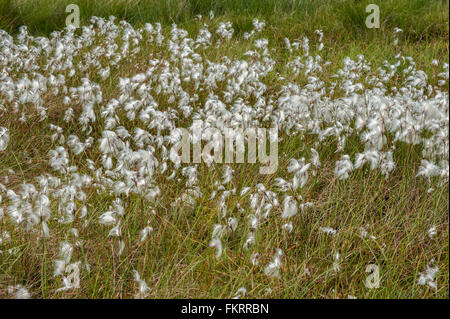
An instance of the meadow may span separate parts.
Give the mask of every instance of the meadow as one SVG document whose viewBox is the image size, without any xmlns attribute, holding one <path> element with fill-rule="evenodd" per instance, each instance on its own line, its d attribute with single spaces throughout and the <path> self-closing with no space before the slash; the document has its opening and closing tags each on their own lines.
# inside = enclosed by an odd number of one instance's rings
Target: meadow
<svg viewBox="0 0 450 319">
<path fill-rule="evenodd" d="M 184 1 L 129 0 L 101 1 L 0 0 L 0 91 L 0 298 L 449 298 L 449 156 L 449 2 L 433 0 L 361 1 L 264 0 Z M 254 127 L 278 129 L 278 167 L 274 174 L 260 174 L 261 163 L 213 163 L 207 153 L 201 163 L 180 163 L 172 148 L 180 139 L 178 128 L 193 129 L 195 121 L 200 121 L 203 143 L 215 140 L 209 130 Z M 372 2 L 380 6 L 380 28 L 366 28 L 366 6 Z M 65 27 L 67 4 L 79 4 L 81 28 Z"/>
</svg>

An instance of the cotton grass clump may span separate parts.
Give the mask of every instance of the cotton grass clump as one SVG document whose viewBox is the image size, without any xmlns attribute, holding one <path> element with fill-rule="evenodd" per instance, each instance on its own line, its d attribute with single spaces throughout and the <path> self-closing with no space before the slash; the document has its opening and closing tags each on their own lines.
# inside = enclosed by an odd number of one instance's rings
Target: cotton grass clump
<svg viewBox="0 0 450 319">
<path fill-rule="evenodd" d="M 357 59 L 345 58 L 342 66 L 327 83 L 322 79 L 330 64 L 319 55 L 310 55 L 311 47 L 321 52 L 324 48 L 322 31 L 317 30 L 315 39 L 286 40 L 283 48 L 272 48 L 268 39 L 258 37 L 265 26 L 263 21 L 253 20 L 254 29 L 244 37 L 252 46 L 244 55 L 227 56 L 220 52 L 234 40 L 234 29 L 229 21 L 214 27 L 203 24 L 196 35 L 173 25 L 168 35 L 163 33 L 161 25 L 148 23 L 138 29 L 123 21 L 93 17 L 90 25 L 83 27 L 79 36 L 72 27 L 53 32 L 49 38 L 31 36 L 24 26 L 16 37 L 0 30 L 0 113 L 13 113 L 25 123 L 34 119 L 33 114 L 38 114 L 40 121 L 49 121 L 53 148 L 48 150 L 46 163 L 41 164 L 49 169 L 33 181 L 11 189 L 0 183 L 0 202 L 5 208 L 4 218 L 12 221 L 21 232 L 36 233 L 42 238 L 68 238 L 61 242 L 59 257 L 55 257 L 54 276 L 63 278 L 60 290 L 76 289 L 67 268 L 73 264 L 82 273 L 89 270 L 86 260 L 74 260 L 73 245 L 82 248 L 90 239 L 82 236 L 88 217 L 95 216 L 97 227 L 107 230 L 103 239 L 112 243 L 111 254 L 123 257 L 132 241 L 125 222 L 131 197 L 151 210 L 158 207 L 161 197 L 169 192 L 161 177 L 184 190 L 177 198 L 171 198 L 172 204 L 193 207 L 206 196 L 199 186 L 200 164 L 181 164 L 170 151 L 178 141 L 177 128 L 182 126 L 192 131 L 198 124 L 203 132 L 213 128 L 223 132 L 226 128 L 275 127 L 286 136 L 309 135 L 315 140 L 314 147 L 303 158 L 290 158 L 287 168 L 281 166 L 274 175 L 275 185 L 244 185 L 238 189 L 233 181 L 237 173 L 231 165 L 210 163 L 222 172 L 211 183 L 210 200 L 216 200 L 218 214 L 210 237 L 204 242 L 215 250 L 215 257 L 221 259 L 227 251 L 227 240 L 239 232 L 242 236 L 241 251 L 250 253 L 249 262 L 270 278 L 279 277 L 287 260 L 283 250 L 275 247 L 269 252 L 258 251 L 259 229 L 273 214 L 280 218 L 280 228 L 288 238 L 294 227 L 291 221 L 302 212 L 314 207 L 313 201 L 305 200 L 298 192 L 322 170 L 321 148 L 332 139 L 336 141 L 334 152 L 339 155 L 333 166 L 336 179 L 350 179 L 356 171 L 364 169 L 378 170 L 387 180 L 400 164 L 396 162 L 393 154 L 398 143 L 420 146 L 422 160 L 416 178 L 427 180 L 437 177 L 442 185 L 449 182 L 449 96 L 443 88 L 448 86 L 449 64 L 433 61 L 437 86 L 431 83 L 431 75 L 417 69 L 413 59 L 399 52 L 393 63 L 385 62 L 380 66 L 373 66 L 360 54 Z M 135 298 L 145 298 L 151 291 L 145 280 L 134 270 Z M 138 229 L 136 242 L 144 246 L 158 231 L 154 224 Z M 8 147 L 14 131 L 0 126 L 0 154 L 11 151 Z M 90 195 L 93 191 L 110 197 L 101 211 L 91 209 Z M 113 79 L 123 61 L 132 61 L 138 66 L 133 74 Z M 63 111 L 63 123 L 52 122 L 49 116 L 53 109 L 46 102 L 51 98 Z M 248 209 L 237 209 L 245 218 L 238 219 L 226 205 L 233 199 L 248 203 Z M 356 135 L 363 146 L 357 153 L 346 153 L 348 139 Z M 419 278 L 419 284 L 434 287 L 435 268 Z M 9 290 L 19 298 L 29 298 L 28 290 L 16 285 Z M 278 50 L 289 54 L 288 62 L 279 66 L 273 53 Z M 342 256 L 335 252 L 333 264 L 336 273 L 341 269 Z M 53 223 L 67 225 L 67 235 L 54 232 Z M 337 236 L 334 228 L 322 228 L 318 231 Z M 308 80 L 304 85 L 295 81 L 300 75 Z M 269 254 L 269 258 L 258 261 L 259 253 Z M 143 61 L 139 59 L 141 50 L 148 50 Z M 201 139 L 207 143 L 213 136 L 205 134 Z M 216 52 L 214 60 L 206 58 L 211 51 Z M 236 295 L 245 295 L 247 290 L 242 287 Z M 278 90 L 268 90 L 275 81 Z M 113 83 L 113 93 L 104 91 Z"/>
</svg>

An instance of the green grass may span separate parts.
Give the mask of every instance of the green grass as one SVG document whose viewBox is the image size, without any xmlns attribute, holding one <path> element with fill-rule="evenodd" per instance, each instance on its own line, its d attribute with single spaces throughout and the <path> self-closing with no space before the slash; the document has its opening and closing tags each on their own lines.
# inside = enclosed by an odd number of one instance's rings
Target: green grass
<svg viewBox="0 0 450 319">
<path fill-rule="evenodd" d="M 26 25 L 31 33 L 37 35 L 48 35 L 55 30 L 64 28 L 67 15 L 65 11 L 66 6 L 73 3 L 79 5 L 81 25 L 87 24 L 92 16 L 108 17 L 113 15 L 138 27 L 147 22 L 160 22 L 168 28 L 173 22 L 190 32 L 197 31 L 199 25 L 194 19 L 197 13 L 207 17 L 211 9 L 215 14 L 216 20 L 233 22 L 236 35 L 241 36 L 252 29 L 252 19 L 256 17 L 266 21 L 267 27 L 262 35 L 268 37 L 271 42 L 281 46 L 285 37 L 296 39 L 305 36 L 313 38 L 315 29 L 322 29 L 324 33 L 324 45 L 334 47 L 331 58 L 339 60 L 351 53 L 363 53 L 371 60 L 378 63 L 395 55 L 392 45 L 392 31 L 395 26 L 403 29 L 402 38 L 402 45 L 406 53 L 414 57 L 419 66 L 428 72 L 430 57 L 437 57 L 445 60 L 449 53 L 448 39 L 449 33 L 448 15 L 449 11 L 449 2 L 444 0 L 385 0 L 381 1 L 367 0 L 347 0 L 341 1 L 323 0 L 319 1 L 311 0 L 251 0 L 247 1 L 231 0 L 176 0 L 165 1 L 155 0 L 86 0 L 82 1 L 70 0 L 0 0 L 0 28 L 10 33 L 15 33 L 21 25 Z M 365 25 L 366 14 L 365 9 L 370 2 L 380 6 L 380 29 L 368 29 Z"/>
<path fill-rule="evenodd" d="M 394 159 L 398 166 L 388 180 L 367 168 L 355 171 L 348 180 L 340 181 L 333 174 L 334 163 L 338 158 L 333 140 L 320 153 L 324 166 L 298 194 L 313 201 L 316 207 L 298 215 L 293 219 L 294 231 L 288 236 L 281 231 L 282 221 L 276 212 L 258 229 L 256 251 L 260 252 L 262 267 L 270 261 L 276 246 L 285 252 L 280 279 L 270 279 L 249 262 L 250 254 L 241 249 L 248 232 L 246 216 L 236 207 L 238 203 L 248 210 L 248 198 L 231 197 L 227 202 L 230 216 L 237 217 L 240 226 L 237 233 L 223 240 L 225 249 L 221 259 L 217 260 L 208 244 L 213 225 L 218 222 L 219 213 L 215 200 L 209 200 L 213 183 L 221 171 L 201 166 L 198 184 L 204 196 L 193 209 L 186 205 L 172 207 L 173 200 L 186 190 L 178 184 L 159 175 L 157 182 L 166 186 L 158 202 L 151 206 L 134 197 L 127 199 L 126 216 L 122 222 L 126 247 L 121 257 L 113 255 L 118 239 L 107 238 L 109 228 L 98 226 L 98 215 L 108 209 L 111 199 L 109 194 L 88 193 L 90 203 L 87 228 L 83 228 L 79 220 L 69 227 L 51 220 L 52 237 L 46 241 L 38 240 L 39 233 L 24 233 L 5 219 L 0 222 L 0 231 L 9 230 L 12 240 L 0 248 L 0 297 L 7 297 L 6 290 L 7 285 L 20 283 L 27 287 L 35 298 L 130 298 L 136 292 L 131 271 L 136 268 L 152 289 L 150 298 L 229 298 L 242 286 L 247 287 L 249 298 L 347 298 L 349 294 L 362 298 L 448 298 L 449 262 L 448 183 L 441 187 L 434 180 L 429 184 L 415 177 L 421 158 L 421 149 L 399 143 Z M 208 58 L 218 60 L 221 55 L 240 57 L 251 45 L 240 37 L 252 27 L 251 22 L 254 17 L 266 20 L 266 27 L 260 37 L 267 37 L 274 48 L 282 48 L 284 36 L 293 39 L 307 36 L 313 39 L 315 29 L 323 29 L 325 49 L 321 54 L 323 58 L 332 62 L 328 75 L 342 67 L 342 58 L 362 54 L 374 65 L 380 65 L 385 60 L 392 61 L 399 50 L 415 59 L 418 68 L 432 74 L 431 59 L 437 59 L 448 62 L 448 1 L 407 0 L 365 1 L 212 0 L 190 1 L 50 1 L 0 0 L 0 28 L 14 34 L 23 23 L 35 35 L 48 35 L 53 31 L 64 27 L 66 5 L 73 2 L 80 5 L 82 25 L 93 15 L 106 17 L 114 15 L 139 27 L 146 22 L 163 22 L 166 33 L 173 22 L 194 33 L 200 26 L 194 19 L 196 14 L 208 15 L 211 9 L 217 14 L 210 24 L 231 20 L 239 38 L 221 49 L 207 52 Z M 49 170 L 47 151 L 57 146 L 50 141 L 49 122 L 65 128 L 66 136 L 74 131 L 83 139 L 76 124 L 64 124 L 59 100 L 46 99 L 45 103 L 50 109 L 49 118 L 40 122 L 36 113 L 28 123 L 19 122 L 16 113 L 0 117 L 0 126 L 8 127 L 11 133 L 11 144 L 0 160 L 0 176 L 9 175 L 8 188 L 19 189 L 21 183 L 34 181 L 35 176 Z M 61 285 L 61 279 L 53 277 L 53 261 L 58 252 L 58 242 L 71 238 L 68 231 L 72 226 L 80 229 L 80 238 L 87 240 L 82 248 L 75 248 L 73 260 L 79 260 L 90 265 L 90 273 L 83 269 L 80 289 L 62 293 L 55 292 Z M 279 172 L 285 172 L 289 158 L 307 156 L 313 141 L 307 136 L 282 136 L 285 140 L 280 147 Z M 119 69 L 114 70 L 109 83 L 102 83 L 105 101 L 117 95 L 116 79 L 136 73 L 146 62 L 146 48 L 132 61 L 123 61 Z M 258 175 L 256 165 L 234 165 L 237 174 L 231 184 L 239 189 L 262 182 L 269 188 L 275 176 Z M 437 290 L 417 285 L 418 273 L 423 272 L 431 259 L 435 260 L 439 270 Z M 381 15 L 381 29 L 368 30 L 365 26 L 365 6 L 369 3 L 379 3 Z M 363 285 L 367 274 L 364 270 L 368 264 L 380 265 L 381 283 L 379 289 L 368 289 Z M 139 232 L 148 222 L 155 230 L 146 243 L 139 243 Z M 404 29 L 398 49 L 392 46 L 394 26 Z M 337 251 L 341 254 L 341 273 L 332 272 L 333 255 Z M 318 232 L 320 226 L 339 229 L 335 237 Z M 350 156 L 363 147 L 356 139 L 348 144 Z M 364 227 L 377 239 L 361 238 L 359 228 Z M 426 231 L 433 226 L 437 226 L 437 235 L 430 240 Z M 289 58 L 284 53 L 274 53 L 280 65 Z M 75 161 L 81 171 L 87 171 L 83 163 Z M 98 137 L 103 127 L 99 126 L 94 128 Z M 17 253 L 7 254 L 6 249 L 16 249 Z M 268 90 L 277 91 L 276 82 Z M 100 155 L 92 150 L 92 160 Z M 428 195 L 430 185 L 436 190 Z M 305 79 L 291 79 L 300 83 Z"/>
<path fill-rule="evenodd" d="M 322 28 L 326 33 L 333 32 L 334 37 L 345 40 L 381 34 L 396 27 L 402 28 L 405 32 L 406 38 L 415 41 L 425 41 L 437 37 L 442 39 L 448 36 L 448 0 L 386 0 L 382 1 L 356 0 L 333 1 L 329 0 L 316 1 L 312 0 L 250 0 L 246 1 L 232 0 L 171 0 L 167 1 L 153 0 L 86 0 L 82 1 L 70 0 L 0 0 L 0 27 L 11 33 L 22 25 L 27 25 L 31 31 L 41 34 L 48 34 L 53 31 L 64 27 L 67 14 L 64 10 L 68 4 L 77 4 L 80 8 L 80 16 L 82 24 L 87 23 L 92 15 L 108 18 L 110 14 L 136 25 L 141 25 L 146 22 L 160 22 L 167 25 L 175 23 L 186 28 L 193 23 L 193 19 L 198 13 L 206 17 L 211 10 L 218 16 L 224 17 L 233 22 L 237 31 L 251 27 L 250 21 L 255 17 L 263 18 L 272 26 L 283 32 L 286 28 L 295 30 L 301 34 L 310 34 L 316 29 Z M 365 27 L 366 6 L 371 3 L 379 4 L 381 17 L 381 30 L 371 30 Z"/>
</svg>

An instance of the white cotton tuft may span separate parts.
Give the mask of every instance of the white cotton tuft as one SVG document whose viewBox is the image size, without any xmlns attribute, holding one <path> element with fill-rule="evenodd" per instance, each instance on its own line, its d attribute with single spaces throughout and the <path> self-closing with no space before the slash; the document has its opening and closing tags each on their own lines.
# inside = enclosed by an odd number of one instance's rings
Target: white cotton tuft
<svg viewBox="0 0 450 319">
<path fill-rule="evenodd" d="M 222 244 L 221 240 L 217 238 L 213 238 L 210 242 L 209 246 L 215 248 L 216 250 L 216 258 L 220 258 L 221 257 L 223 248 L 222 249 Z"/>
<path fill-rule="evenodd" d="M 7 147 L 10 139 L 9 133 L 8 129 L 4 127 L 0 127 L 0 151 L 2 151 L 6 150 Z"/>
<path fill-rule="evenodd" d="M 138 290 L 136 294 L 135 295 L 135 299 L 142 299 L 146 298 L 151 290 L 145 281 L 141 279 L 140 275 L 137 270 L 133 270 L 133 274 L 135 283 L 137 284 Z"/>
<path fill-rule="evenodd" d="M 14 299 L 30 299 L 30 294 L 26 288 L 21 285 L 16 285 L 14 286 L 8 286 L 8 294 L 12 294 Z"/>
<path fill-rule="evenodd" d="M 419 285 L 427 285 L 432 288 L 436 290 L 437 288 L 437 284 L 435 280 L 439 271 L 438 267 L 434 265 L 434 260 L 430 260 L 432 261 L 427 265 L 427 270 L 423 273 L 419 273 L 419 277 L 418 282 Z"/>
<path fill-rule="evenodd" d="M 297 213 L 298 208 L 297 207 L 297 203 L 295 199 L 293 197 L 289 196 L 285 196 L 284 200 L 283 201 L 283 207 L 282 218 L 289 218 L 293 216 Z"/>
<path fill-rule="evenodd" d="M 264 272 L 267 276 L 272 277 L 278 277 L 280 276 L 281 262 L 281 257 L 283 254 L 282 250 L 278 248 L 275 253 L 273 257 L 272 262 L 267 265 L 264 270 Z"/>
<path fill-rule="evenodd" d="M 145 228 L 141 230 L 140 235 L 140 241 L 143 242 L 146 240 L 149 235 L 153 232 L 153 228 L 149 226 L 146 226 Z"/>
</svg>

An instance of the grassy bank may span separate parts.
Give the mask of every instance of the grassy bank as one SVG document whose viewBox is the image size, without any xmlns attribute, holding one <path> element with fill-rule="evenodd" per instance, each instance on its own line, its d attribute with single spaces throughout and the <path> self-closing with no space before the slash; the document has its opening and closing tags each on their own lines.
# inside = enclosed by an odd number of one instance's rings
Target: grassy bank
<svg viewBox="0 0 450 319">
<path fill-rule="evenodd" d="M 185 176 L 178 172 L 175 179 L 169 179 L 170 172 L 154 174 L 154 182 L 162 192 L 155 203 L 138 194 L 116 194 L 110 189 L 85 187 L 85 199 L 75 198 L 74 221 L 67 223 L 60 223 L 61 209 L 58 198 L 51 202 L 52 217 L 47 221 L 52 235 L 46 238 L 38 228 L 26 230 L 14 223 L 8 207 L 14 201 L 0 188 L 0 207 L 5 212 L 0 222 L 0 297 L 11 297 L 8 287 L 18 285 L 26 287 L 33 298 L 133 298 L 140 284 L 133 275 L 135 269 L 151 289 L 145 293 L 148 298 L 230 298 L 241 287 L 245 287 L 247 297 L 254 298 L 448 298 L 449 266 L 448 181 L 443 183 L 436 177 L 428 179 L 416 176 L 421 165 L 423 146 L 393 141 L 393 136 L 387 136 L 396 166 L 388 178 L 366 165 L 352 172 L 348 179 L 340 180 L 333 171 L 342 154 L 348 154 L 353 158 L 366 147 L 356 132 L 348 135 L 345 149 L 337 151 L 337 138 L 329 137 L 318 143 L 317 136 L 306 132 L 280 133 L 279 166 L 275 175 L 260 175 L 256 164 L 231 164 L 234 176 L 225 187 L 236 192 L 221 204 L 217 184 L 222 178 L 224 165 L 198 165 L 197 186 L 202 195 L 191 204 L 183 200 L 189 192 Z M 289 83 L 303 87 L 311 82 L 310 74 L 293 75 L 287 64 L 297 57 L 307 59 L 299 52 L 287 50 L 284 38 L 301 41 L 305 35 L 310 38 L 310 57 L 321 55 L 321 63 L 330 62 L 321 72 L 313 74 L 326 84 L 327 90 L 348 57 L 355 60 L 362 54 L 371 68 L 369 75 L 375 75 L 385 61 L 394 64 L 401 60 L 397 55 L 413 57 L 417 70 L 424 70 L 435 95 L 442 64 L 448 61 L 448 1 L 311 1 L 264 0 L 186 1 L 12 1 L 0 0 L 0 28 L 16 36 L 21 25 L 26 25 L 32 35 L 50 36 L 52 31 L 63 29 L 66 16 L 65 6 L 70 3 L 80 4 L 81 25 L 88 25 L 91 16 L 113 16 L 127 21 L 135 28 L 143 27 L 146 22 L 162 22 L 164 37 L 170 38 L 171 25 L 175 23 L 195 39 L 204 22 L 212 32 L 212 45 L 199 50 L 202 59 L 218 63 L 226 56 L 234 60 L 253 62 L 245 53 L 256 48 L 253 41 L 244 40 L 244 33 L 253 30 L 252 19 L 258 18 L 266 22 L 265 28 L 254 37 L 268 39 L 270 56 L 277 64 L 261 81 L 266 85 L 264 100 L 277 99 Z M 85 77 L 101 88 L 102 100 L 94 110 L 97 119 L 89 132 L 81 130 L 82 125 L 76 120 L 85 105 L 75 97 L 67 106 L 62 101 L 67 93 L 48 90 L 40 96 L 48 112 L 45 118 L 17 93 L 12 100 L 0 94 L 0 127 L 7 127 L 11 135 L 8 148 L 0 154 L 0 183 L 20 194 L 23 182 L 38 185 L 37 177 L 53 174 L 69 185 L 73 177 L 52 171 L 49 162 L 49 151 L 64 143 L 60 139 L 74 133 L 84 142 L 89 136 L 94 138 L 93 146 L 80 154 L 70 153 L 70 165 L 76 166 L 78 174 L 97 175 L 89 167 L 85 158 L 91 158 L 100 169 L 104 166 L 99 142 L 106 125 L 102 113 L 106 104 L 123 93 L 118 84 L 121 78 L 130 78 L 148 69 L 151 58 L 169 61 L 177 71 L 181 67 L 170 59 L 170 50 L 145 39 L 140 44 L 140 51 L 119 61 L 105 80 L 98 75 L 99 67 L 93 64 L 83 70 L 78 66 L 107 40 L 99 34 L 91 45 L 87 45 L 74 57 L 75 75 L 67 79 L 66 88 L 78 88 Z M 283 198 L 274 178 L 292 179 L 287 169 L 291 158 L 310 158 L 312 147 L 317 147 L 322 165 L 304 186 L 290 194 L 314 204 L 291 218 L 292 232 L 285 231 L 287 220 L 280 218 L 283 206 L 274 207 L 270 215 L 254 230 L 249 222 L 255 213 L 250 204 L 250 194 L 258 192 L 259 182 Z M 63 280 L 53 274 L 63 240 L 73 244 L 72 262 L 79 261 L 81 266 L 81 288 L 59 292 Z M 209 246 L 212 231 L 216 224 L 226 224 L 221 211 L 223 205 L 240 226 L 222 238 L 224 249 L 220 258 L 215 258 L 215 249 Z M 99 216 L 110 209 L 119 198 L 127 214 L 120 218 L 121 237 L 109 236 L 111 228 L 99 224 Z M 381 29 L 365 28 L 365 6 L 369 3 L 379 3 L 381 16 Z M 405 61 L 390 80 L 383 84 L 390 99 L 399 92 L 390 91 L 405 86 Z M 380 266 L 380 288 L 371 290 L 365 286 L 366 267 L 371 264 Z M 436 278 L 437 288 L 419 284 L 420 275 L 425 273 L 429 264 L 440 268 Z M 148 128 L 137 119 L 129 119 L 125 110 L 119 108 L 117 114 L 120 124 L 132 133 L 136 127 Z M 267 275 L 264 270 L 276 253 L 276 247 L 283 251 L 279 277 Z M 162 112 L 173 109 L 169 95 L 157 91 L 154 84 L 149 89 Z M 12 62 L 8 67 L 0 66 L 15 81 L 35 74 Z M 214 32 L 222 21 L 232 21 L 235 34 L 231 40 L 223 41 Z M 49 78 L 52 71 L 44 67 L 51 58 L 43 57 L 36 62 L 39 72 Z M 224 92 L 230 82 L 223 81 L 210 91 L 224 100 Z M 202 109 L 209 95 L 201 92 L 193 110 Z M 185 81 L 182 88 L 191 96 L 197 92 L 193 83 Z M 75 120 L 64 121 L 64 113 L 69 106 L 74 108 Z M 323 30 L 324 50 L 319 50 L 316 29 Z M 325 96 L 333 102 L 346 94 L 338 90 Z M 154 229 L 145 241 L 141 241 L 141 231 L 149 225 Z M 242 248 L 252 232 L 255 236 L 254 245 L 248 250 Z M 403 29 L 397 46 L 393 45 L 395 26 Z M 52 140 L 55 131 L 50 124 L 58 125 L 63 131 Z M 102 68 L 113 60 L 99 56 Z M 245 102 L 252 106 L 256 103 L 253 97 L 244 96 Z M 189 122 L 180 115 L 177 124 L 181 126 Z M 123 253 L 117 254 L 119 242 L 125 243 Z M 251 262 L 255 252 L 259 253 L 259 264 Z M 423 91 L 417 100 L 432 98 Z M 80 217 L 83 205 L 89 210 L 86 216 Z M 439 89 L 448 95 L 448 82 Z M 239 195 L 245 186 L 252 190 L 245 195 Z M 439 60 L 439 69 L 431 64 L 434 59 Z M 199 21 L 195 16 L 199 14 L 205 16 Z M 336 231 L 327 234 L 327 227 Z M 423 131 L 424 138 L 432 133 Z M 161 68 L 154 72 L 160 77 Z"/>
</svg>

